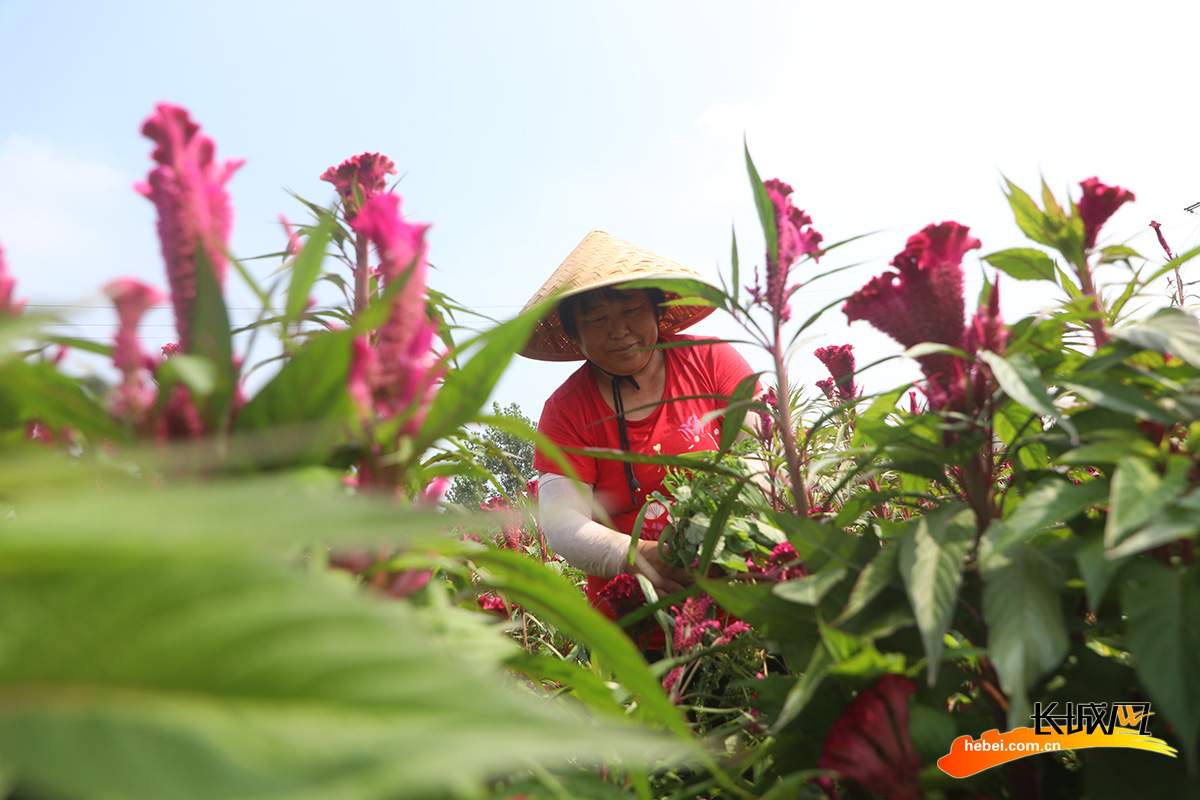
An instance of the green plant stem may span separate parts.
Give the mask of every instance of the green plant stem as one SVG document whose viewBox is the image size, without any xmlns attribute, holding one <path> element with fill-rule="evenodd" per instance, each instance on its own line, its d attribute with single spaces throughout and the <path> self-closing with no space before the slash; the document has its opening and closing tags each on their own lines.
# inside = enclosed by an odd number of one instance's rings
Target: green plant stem
<svg viewBox="0 0 1200 800">
<path fill-rule="evenodd" d="M 775 339 L 772 351 L 777 379 L 780 415 L 780 433 L 791 481 L 796 513 L 802 517 L 807 516 L 809 508 L 806 486 L 801 476 L 797 444 L 791 418 L 790 408 L 785 417 L 784 406 L 790 396 L 782 337 L 781 322 L 776 311 L 774 322 Z"/>
</svg>

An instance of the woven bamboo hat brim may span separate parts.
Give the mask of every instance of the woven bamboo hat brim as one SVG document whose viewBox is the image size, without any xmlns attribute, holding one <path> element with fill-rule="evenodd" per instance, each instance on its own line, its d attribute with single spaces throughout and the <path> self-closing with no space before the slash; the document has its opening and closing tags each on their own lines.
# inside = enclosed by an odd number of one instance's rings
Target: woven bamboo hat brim
<svg viewBox="0 0 1200 800">
<path fill-rule="evenodd" d="M 598 288 L 615 285 L 638 279 L 688 279 L 709 283 L 699 273 L 600 230 L 592 230 L 525 305 L 523 313 L 552 297 L 564 298 Z M 552 361 L 584 360 L 585 356 L 565 332 L 556 307 L 537 323 L 521 355 L 537 360 Z M 688 327 L 714 312 L 714 306 L 670 305 L 663 307 L 659 327 L 661 333 L 672 333 Z M 664 289 L 667 300 L 679 300 L 680 294 Z"/>
</svg>

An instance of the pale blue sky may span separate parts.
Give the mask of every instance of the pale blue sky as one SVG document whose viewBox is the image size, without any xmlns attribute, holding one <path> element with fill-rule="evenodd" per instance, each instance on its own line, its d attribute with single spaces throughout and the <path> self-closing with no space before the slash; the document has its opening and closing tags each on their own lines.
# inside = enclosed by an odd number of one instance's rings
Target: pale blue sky
<svg viewBox="0 0 1200 800">
<path fill-rule="evenodd" d="M 736 225 L 746 277 L 763 256 L 742 162 L 742 136 L 747 138 L 762 175 L 786 179 L 828 242 L 875 230 L 879 233 L 821 264 L 865 263 L 797 297 L 799 319 L 879 273 L 909 235 L 929 223 L 955 218 L 983 239 L 983 253 L 1023 244 L 999 188 L 1001 173 L 1032 189 L 1042 174 L 1060 194 L 1093 174 L 1139 195 L 1106 228 L 1107 241 L 1127 241 L 1156 262 L 1162 258 L 1147 222 L 1156 218 L 1177 251 L 1199 243 L 1200 218 L 1182 210 L 1200 199 L 1194 34 L 1200 27 L 1200 4 L 1190 0 L 1127 2 L 673 2 L 206 2 L 0 0 L 0 243 L 19 282 L 17 295 L 37 304 L 102 305 L 98 288 L 113 277 L 131 274 L 165 287 L 150 203 L 129 188 L 148 171 L 150 144 L 137 131 L 159 100 L 183 104 L 218 144 L 218 156 L 248 161 L 229 185 L 236 210 L 232 248 L 242 258 L 280 249 L 277 214 L 304 217 L 284 187 L 324 204 L 333 193 L 317 176 L 327 167 L 362 151 L 382 151 L 398 164 L 406 214 L 430 224 L 431 285 L 469 306 L 501 318 L 511 317 L 590 228 L 598 227 L 712 275 L 728 274 L 730 231 Z M 899 349 L 834 310 L 795 357 L 796 376 L 807 384 L 824 376 L 810 351 L 819 345 L 855 342 L 861 364 Z M 533 415 L 570 367 L 518 360 L 494 396 Z M 1005 313 L 1012 318 L 1051 300 L 1047 286 L 1001 282 Z M 143 337 L 152 344 L 174 339 L 166 309 L 152 315 Z M 73 332 L 100 339 L 112 336 L 107 314 L 91 312 Z M 880 391 L 906 373 L 897 369 L 865 382 Z M 977 254 L 968 256 L 969 294 L 979 285 Z M 697 331 L 734 336 L 728 325 L 714 320 Z M 249 305 L 231 275 L 231 306 Z"/>
</svg>

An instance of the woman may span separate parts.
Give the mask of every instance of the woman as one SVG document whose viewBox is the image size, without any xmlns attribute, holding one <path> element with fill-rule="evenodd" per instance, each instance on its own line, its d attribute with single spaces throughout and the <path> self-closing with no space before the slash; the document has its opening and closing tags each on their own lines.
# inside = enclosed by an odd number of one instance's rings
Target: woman
<svg viewBox="0 0 1200 800">
<path fill-rule="evenodd" d="M 629 452 L 675 454 L 719 448 L 722 416 L 710 414 L 723 408 L 739 384 L 753 372 L 747 363 L 731 346 L 677 333 L 713 312 L 713 307 L 662 305 L 679 296 L 656 289 L 621 288 L 621 284 L 641 278 L 703 279 L 696 273 L 601 231 L 592 231 L 526 305 L 528 309 L 554 295 L 562 298 L 557 308 L 540 321 L 522 355 L 553 361 L 586 360 L 545 403 L 538 430 L 559 448 L 621 450 Z M 645 575 L 661 594 L 676 591 L 691 580 L 685 570 L 662 563 L 656 541 L 666 523 L 666 509 L 655 502 L 646 510 L 634 565 L 628 565 L 627 555 L 636 520 L 649 495 L 663 489 L 664 468 L 650 464 L 635 464 L 573 452 L 562 453 L 570 469 L 538 447 L 533 465 L 540 471 L 539 498 L 542 526 L 550 546 L 572 565 L 589 573 L 588 598 L 610 617 L 613 612 L 598 594 L 611 578 L 622 572 Z M 566 477 L 572 470 L 579 481 Z"/>
</svg>

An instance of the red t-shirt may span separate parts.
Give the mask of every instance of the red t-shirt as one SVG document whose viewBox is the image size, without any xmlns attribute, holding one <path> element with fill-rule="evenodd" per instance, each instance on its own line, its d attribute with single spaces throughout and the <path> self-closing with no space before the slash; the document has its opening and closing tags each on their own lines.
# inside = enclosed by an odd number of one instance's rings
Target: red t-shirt
<svg viewBox="0 0 1200 800">
<path fill-rule="evenodd" d="M 666 375 L 663 400 L 646 419 L 626 421 L 631 453 L 678 453 L 718 450 L 721 433 L 721 416 L 704 422 L 705 414 L 723 408 L 739 383 L 754 371 L 730 344 L 716 342 L 664 349 Z M 587 362 L 561 385 L 546 402 L 538 424 L 539 432 L 561 447 L 622 450 L 615 413 L 602 396 Z M 666 469 L 654 464 L 633 464 L 638 486 L 636 503 L 631 503 L 624 462 L 567 452 L 564 456 L 583 482 L 593 485 L 595 502 L 608 513 L 616 530 L 632 535 L 638 512 L 650 493 L 662 490 Z M 666 509 L 650 509 L 643 523 L 642 538 L 657 540 L 666 523 Z M 533 466 L 539 471 L 563 474 L 564 468 L 537 447 Z M 607 583 L 607 579 L 589 576 L 588 597 L 595 603 L 595 594 Z M 707 342 L 695 336 L 661 334 L 659 342 L 687 341 Z M 606 602 L 599 607 L 609 613 Z"/>
</svg>

